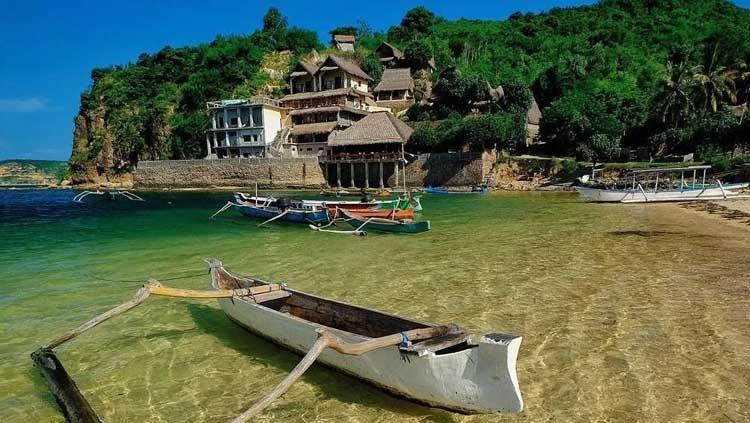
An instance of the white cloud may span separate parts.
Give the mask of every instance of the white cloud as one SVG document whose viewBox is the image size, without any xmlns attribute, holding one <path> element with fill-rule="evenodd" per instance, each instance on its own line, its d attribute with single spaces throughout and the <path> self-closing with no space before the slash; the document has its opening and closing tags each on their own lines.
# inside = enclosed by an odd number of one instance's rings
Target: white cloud
<svg viewBox="0 0 750 423">
<path fill-rule="evenodd" d="M 29 112 L 38 111 L 46 108 L 47 103 L 46 99 L 35 97 L 29 97 L 31 98 L 15 99 L 4 99 L 0 98 L 0 112 Z"/>
</svg>

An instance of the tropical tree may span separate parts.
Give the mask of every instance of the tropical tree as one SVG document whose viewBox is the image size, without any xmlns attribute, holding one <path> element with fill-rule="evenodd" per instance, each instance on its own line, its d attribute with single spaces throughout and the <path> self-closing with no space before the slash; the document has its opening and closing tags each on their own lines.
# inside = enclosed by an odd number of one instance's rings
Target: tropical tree
<svg viewBox="0 0 750 423">
<path fill-rule="evenodd" d="M 734 78 L 736 77 L 736 70 L 719 64 L 717 59 L 718 49 L 718 45 L 715 45 L 707 63 L 695 66 L 693 69 L 693 78 L 699 87 L 702 101 L 702 112 L 717 112 L 719 105 L 724 99 L 731 103 L 736 103 L 736 87 Z"/>
<path fill-rule="evenodd" d="M 278 8 L 270 6 L 263 18 L 263 32 L 276 32 L 285 31 L 287 28 L 287 19 L 281 12 Z"/>
<path fill-rule="evenodd" d="M 675 129 L 680 123 L 690 119 L 695 113 L 695 108 L 693 102 L 694 92 L 697 86 L 697 82 L 692 68 L 684 61 L 679 61 L 675 62 L 671 60 L 665 64 L 665 71 L 660 90 L 654 98 L 653 110 L 659 117 L 662 123 L 666 124 L 671 123 Z"/>
</svg>

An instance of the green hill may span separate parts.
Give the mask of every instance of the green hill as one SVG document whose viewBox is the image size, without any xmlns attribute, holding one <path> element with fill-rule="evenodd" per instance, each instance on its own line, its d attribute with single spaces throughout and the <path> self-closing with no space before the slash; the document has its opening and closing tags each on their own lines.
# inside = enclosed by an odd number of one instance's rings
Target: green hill
<svg viewBox="0 0 750 423">
<path fill-rule="evenodd" d="M 543 111 L 541 134 L 546 153 L 605 159 L 621 147 L 645 147 L 654 155 L 695 151 L 706 156 L 747 146 L 750 123 L 731 106 L 747 101 L 750 78 L 746 64 L 750 59 L 750 13 L 724 0 L 608 0 L 592 6 L 551 10 L 540 14 L 513 14 L 507 21 L 443 20 L 423 8 L 414 9 L 386 33 L 373 33 L 365 24 L 348 29 L 358 34 L 358 49 L 355 55 L 365 70 L 377 75 L 371 50 L 384 39 L 402 48 L 411 59 L 413 68 L 422 67 L 433 56 L 438 70 L 431 75 L 436 88 L 450 95 L 429 110 L 410 110 L 411 118 L 443 121 L 444 130 L 427 133 L 417 130 L 416 140 L 422 148 L 451 149 L 468 138 L 482 140 L 488 132 L 498 138 L 517 138 L 515 106 L 527 100 L 524 91 L 531 90 Z M 135 63 L 92 71 L 92 86 L 81 95 L 81 110 L 76 120 L 71 165 L 76 182 L 87 181 L 128 171 L 135 159 L 197 158 L 205 155 L 204 131 L 208 126 L 204 102 L 223 98 L 257 94 L 283 94 L 263 65 L 273 53 L 289 50 L 293 60 L 313 49 L 324 50 L 314 32 L 288 27 L 278 11 L 267 14 L 262 29 L 246 36 L 219 37 L 209 44 L 176 49 L 168 47 L 153 55 L 142 55 Z M 486 84 L 506 86 L 505 102 L 492 110 L 495 115 L 477 122 L 466 117 L 469 98 L 486 96 Z M 440 81 L 441 71 L 455 66 L 458 77 Z M 516 151 L 524 148 L 511 139 L 503 146 Z"/>
<path fill-rule="evenodd" d="M 62 181 L 68 169 L 68 162 L 47 160 L 4 160 L 0 162 L 0 185 L 6 184 L 56 184 Z"/>
</svg>

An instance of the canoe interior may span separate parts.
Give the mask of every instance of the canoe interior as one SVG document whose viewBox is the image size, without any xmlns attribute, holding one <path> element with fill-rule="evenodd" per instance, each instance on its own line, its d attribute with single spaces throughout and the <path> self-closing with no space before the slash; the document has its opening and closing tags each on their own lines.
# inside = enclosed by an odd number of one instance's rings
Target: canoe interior
<svg viewBox="0 0 750 423">
<path fill-rule="evenodd" d="M 405 319 L 376 311 L 314 296 L 296 291 L 291 291 L 292 295 L 287 297 L 265 302 L 259 305 L 281 312 L 286 313 L 311 322 L 368 337 L 374 338 L 419 328 L 429 327 L 430 325 Z M 219 289 L 235 289 L 252 287 L 265 284 L 263 282 L 237 277 L 220 268 L 213 274 Z"/>
</svg>

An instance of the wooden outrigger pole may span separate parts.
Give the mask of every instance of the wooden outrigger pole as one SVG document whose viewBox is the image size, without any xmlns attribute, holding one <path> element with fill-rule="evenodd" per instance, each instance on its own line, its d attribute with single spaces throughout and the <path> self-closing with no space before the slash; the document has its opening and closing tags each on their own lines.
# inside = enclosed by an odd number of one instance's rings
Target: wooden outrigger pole
<svg viewBox="0 0 750 423">
<path fill-rule="evenodd" d="M 151 295 L 184 298 L 209 299 L 251 296 L 259 302 L 290 295 L 281 284 L 271 284 L 239 289 L 198 291 L 167 287 L 152 279 L 138 290 L 132 299 L 99 315 L 46 344 L 30 355 L 43 375 L 62 410 L 67 420 L 73 423 L 101 423 L 102 421 L 85 398 L 54 353 L 55 348 L 73 339 L 84 332 L 112 318 L 122 314 L 140 305 Z M 315 361 L 326 348 L 330 348 L 340 353 L 358 356 L 377 349 L 400 344 L 406 339 L 414 342 L 448 334 L 456 330 L 455 326 L 448 325 L 415 329 L 355 343 L 346 342 L 326 329 L 318 329 L 318 339 L 291 373 L 267 395 L 230 423 L 244 423 L 262 411 L 289 389 Z"/>
</svg>

